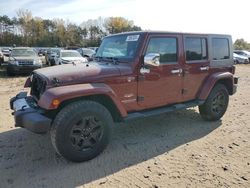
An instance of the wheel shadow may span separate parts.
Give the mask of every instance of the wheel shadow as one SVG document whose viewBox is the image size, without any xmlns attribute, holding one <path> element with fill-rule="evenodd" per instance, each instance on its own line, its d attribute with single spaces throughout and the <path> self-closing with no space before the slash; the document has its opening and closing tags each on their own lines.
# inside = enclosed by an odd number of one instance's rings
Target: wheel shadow
<svg viewBox="0 0 250 188">
<path fill-rule="evenodd" d="M 23 129 L 17 129 L 0 133 L 0 170 L 0 180 L 4 187 L 13 186 L 24 187 L 30 186 L 35 187 L 74 187 L 86 184 L 117 172 L 123 169 L 150 159 L 169 152 L 177 147 L 201 138 L 207 135 L 221 125 L 221 121 L 213 122 L 206 122 L 202 120 L 197 112 L 193 109 L 189 109 L 134 121 L 127 123 L 118 124 L 112 130 L 112 134 L 110 144 L 104 152 L 94 159 L 83 163 L 72 163 L 57 155 L 52 146 L 50 140 L 49 135 L 36 135 Z"/>
</svg>

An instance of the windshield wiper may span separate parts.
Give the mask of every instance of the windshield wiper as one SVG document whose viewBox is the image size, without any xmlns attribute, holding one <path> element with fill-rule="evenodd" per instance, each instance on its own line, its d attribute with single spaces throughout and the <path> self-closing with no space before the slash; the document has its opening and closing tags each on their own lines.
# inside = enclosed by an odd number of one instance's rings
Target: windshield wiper
<svg viewBox="0 0 250 188">
<path fill-rule="evenodd" d="M 109 63 L 110 62 L 116 65 L 119 64 L 119 59 L 115 57 L 110 57 L 96 56 L 95 59 L 97 59 L 98 62 L 102 60 L 105 61 L 106 60 L 107 62 L 107 59 Z"/>
<path fill-rule="evenodd" d="M 101 56 L 95 56 L 94 59 L 98 61 L 98 62 L 104 58 Z"/>
<path fill-rule="evenodd" d="M 107 59 L 111 60 L 113 64 L 117 65 L 118 63 L 119 65 L 119 61 L 118 58 L 114 57 L 104 57 Z"/>
</svg>

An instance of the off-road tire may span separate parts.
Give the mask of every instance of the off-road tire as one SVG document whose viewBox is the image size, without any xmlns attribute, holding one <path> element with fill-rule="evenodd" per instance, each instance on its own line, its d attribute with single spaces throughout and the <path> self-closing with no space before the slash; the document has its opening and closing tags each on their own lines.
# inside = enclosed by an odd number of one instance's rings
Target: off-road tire
<svg viewBox="0 0 250 188">
<path fill-rule="evenodd" d="M 58 154 L 71 161 L 76 162 L 80 162 L 89 160 L 95 157 L 101 153 L 106 147 L 108 143 L 109 139 L 110 132 L 110 128 L 113 123 L 113 120 L 108 110 L 102 105 L 96 102 L 92 101 L 83 100 L 81 101 L 74 102 L 64 107 L 57 115 L 53 122 L 50 133 L 52 143 Z M 92 135 L 91 132 L 94 132 L 94 129 L 87 134 L 86 133 L 86 127 L 94 127 L 98 124 L 100 124 L 98 129 L 95 128 L 95 131 L 103 131 L 100 133 L 96 133 L 96 132 Z M 80 147 L 86 147 L 84 146 L 87 142 L 91 144 L 96 141 L 93 146 L 87 149 L 85 148 L 77 148 Z M 85 144 L 86 137 L 89 135 L 88 139 Z M 94 135 L 99 135 L 97 136 L 92 136 Z M 94 138 L 90 138 L 91 136 Z"/>
<path fill-rule="evenodd" d="M 225 113 L 226 112 L 229 100 L 229 96 L 227 88 L 222 84 L 216 84 L 210 93 L 204 104 L 203 103 L 200 107 L 199 105 L 199 111 L 202 118 L 209 121 L 215 121 L 220 119 Z"/>
</svg>

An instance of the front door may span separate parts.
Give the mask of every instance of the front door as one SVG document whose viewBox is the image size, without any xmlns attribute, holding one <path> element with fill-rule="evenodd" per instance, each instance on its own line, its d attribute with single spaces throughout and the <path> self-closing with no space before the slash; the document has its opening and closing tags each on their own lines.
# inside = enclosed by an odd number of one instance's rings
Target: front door
<svg viewBox="0 0 250 188">
<path fill-rule="evenodd" d="M 153 35 L 148 38 L 146 47 L 144 51 L 144 56 L 149 53 L 160 53 L 160 66 L 147 66 L 148 72 L 146 73 L 139 73 L 138 84 L 138 104 L 141 109 L 157 107 L 179 102 L 182 100 L 181 89 L 182 91 L 182 82 L 183 78 L 182 73 L 182 67 L 180 59 L 180 50 L 178 50 L 178 46 L 181 46 L 181 35 Z"/>
</svg>

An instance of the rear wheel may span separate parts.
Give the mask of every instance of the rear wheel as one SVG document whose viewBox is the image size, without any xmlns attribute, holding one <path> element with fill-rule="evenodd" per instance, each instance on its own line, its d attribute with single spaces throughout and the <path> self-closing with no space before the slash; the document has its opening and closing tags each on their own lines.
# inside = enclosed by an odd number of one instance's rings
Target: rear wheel
<svg viewBox="0 0 250 188">
<path fill-rule="evenodd" d="M 221 84 L 215 84 L 217 85 L 213 88 L 208 97 L 203 105 L 199 106 L 199 111 L 203 119 L 210 121 L 214 121 L 218 120 L 223 116 L 227 109 L 229 99 L 229 95 L 227 90 L 225 86 Z"/>
<path fill-rule="evenodd" d="M 80 162 L 92 159 L 102 152 L 104 150 L 108 143 L 110 131 L 110 127 L 113 122 L 112 118 L 108 110 L 102 105 L 96 102 L 92 101 L 80 101 L 69 104 L 65 107 L 59 112 L 54 121 L 51 130 L 51 137 L 52 143 L 58 153 L 67 159 L 76 162 Z"/>
</svg>

